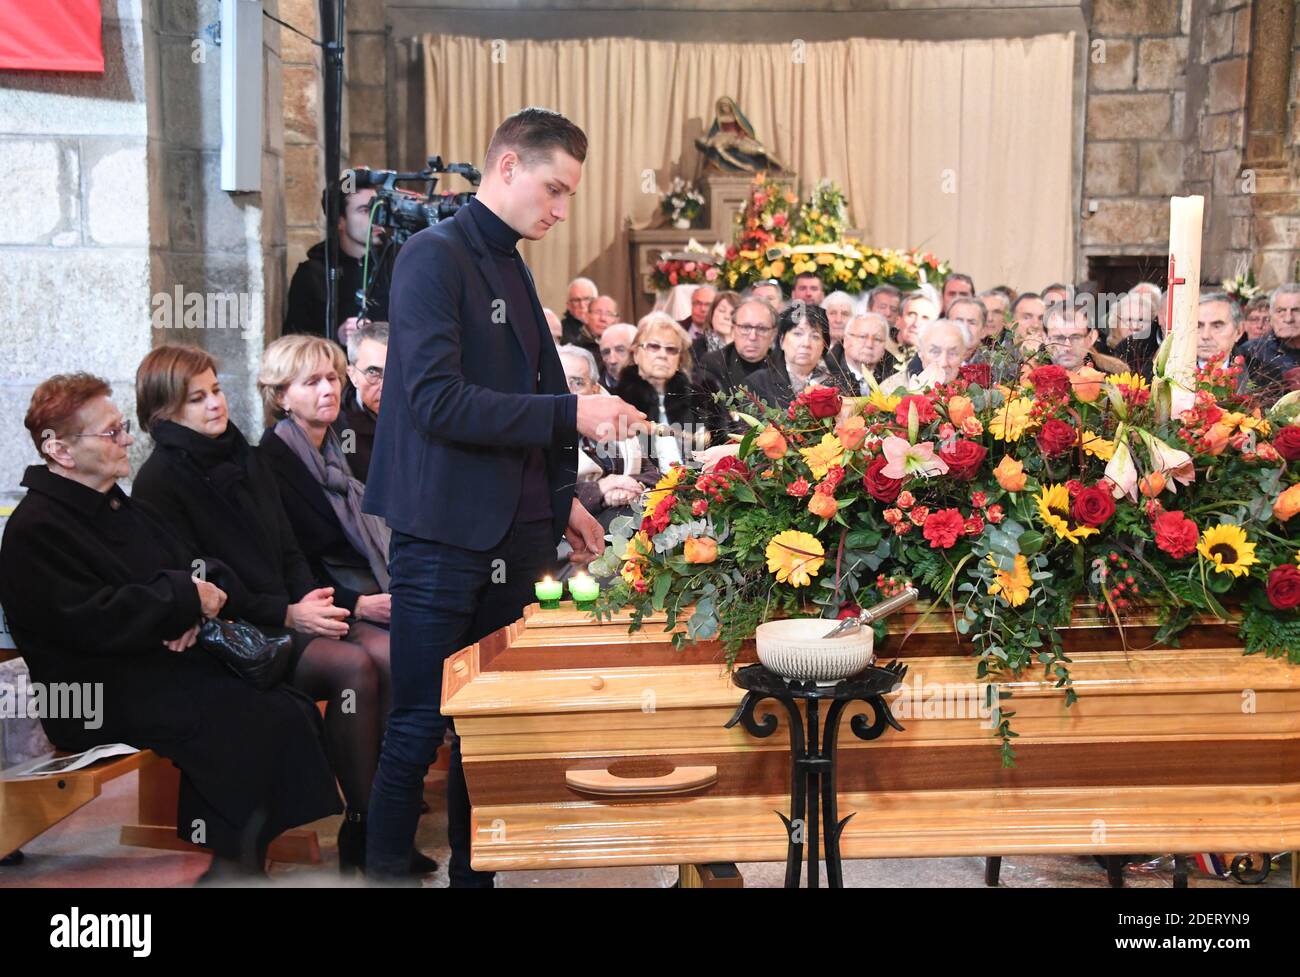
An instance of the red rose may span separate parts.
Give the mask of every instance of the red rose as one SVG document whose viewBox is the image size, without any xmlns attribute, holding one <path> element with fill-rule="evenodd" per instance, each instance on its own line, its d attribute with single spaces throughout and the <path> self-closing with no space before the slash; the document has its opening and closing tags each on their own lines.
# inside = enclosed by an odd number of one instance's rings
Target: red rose
<svg viewBox="0 0 1300 977">
<path fill-rule="evenodd" d="M 1078 440 L 1078 432 L 1072 425 L 1054 418 L 1049 418 L 1043 425 L 1037 437 L 1038 445 L 1048 457 L 1056 457 L 1066 453 L 1072 449 Z"/>
<path fill-rule="evenodd" d="M 1111 491 L 1098 485 L 1080 489 L 1073 499 L 1071 512 L 1076 522 L 1095 528 L 1100 528 L 1111 519 L 1115 512 L 1115 506 Z"/>
<path fill-rule="evenodd" d="M 977 475 L 987 453 L 985 448 L 976 442 L 964 439 L 956 441 L 949 446 L 938 450 L 939 457 L 949 465 L 949 474 L 961 481 L 969 481 Z"/>
<path fill-rule="evenodd" d="M 1300 605 L 1300 569 L 1296 565 L 1286 564 L 1273 569 L 1269 575 L 1266 590 L 1268 598 L 1274 607 L 1280 610 L 1291 610 Z"/>
<path fill-rule="evenodd" d="M 1274 438 L 1273 444 L 1278 453 L 1289 462 L 1300 459 L 1300 426 L 1290 425 L 1281 429 Z"/>
<path fill-rule="evenodd" d="M 984 530 L 984 520 L 977 514 L 973 514 L 965 520 L 964 527 L 965 534 L 969 536 L 979 536 Z"/>
<path fill-rule="evenodd" d="M 804 391 L 798 398 L 799 403 L 807 406 L 813 417 L 821 419 L 835 416 L 839 413 L 842 403 L 841 398 L 836 388 L 817 386 Z"/>
<path fill-rule="evenodd" d="M 969 383 L 987 389 L 992 385 L 991 370 L 991 365 L 987 363 L 973 363 L 961 366 L 959 370 L 959 378 Z"/>
<path fill-rule="evenodd" d="M 965 530 L 965 522 L 959 510 L 953 509 L 938 510 L 930 514 L 924 523 L 923 536 L 930 542 L 931 548 L 947 549 L 952 547 L 963 534 Z"/>
<path fill-rule="evenodd" d="M 863 483 L 870 495 L 880 502 L 891 503 L 897 499 L 901 490 L 902 480 L 882 475 L 882 471 L 888 464 L 888 460 L 882 456 L 875 457 L 868 466 L 863 477 Z"/>
<path fill-rule="evenodd" d="M 791 496 L 799 498 L 806 497 L 810 490 L 810 483 L 802 476 L 786 486 L 786 493 Z"/>
<path fill-rule="evenodd" d="M 909 409 L 911 405 L 915 405 L 918 421 L 922 426 L 935 420 L 937 416 L 932 403 L 927 397 L 920 395 L 910 395 L 902 398 L 897 406 L 895 416 L 896 422 L 900 425 L 906 426 L 909 421 Z"/>
<path fill-rule="evenodd" d="M 1052 364 L 1036 367 L 1029 375 L 1029 380 L 1039 395 L 1064 397 L 1069 394 L 1071 387 L 1071 380 L 1066 370 L 1062 367 Z"/>
<path fill-rule="evenodd" d="M 1152 526 L 1155 534 L 1157 547 L 1175 559 L 1180 559 L 1189 555 L 1195 551 L 1199 537 L 1199 531 L 1195 522 L 1184 515 L 1181 511 L 1171 510 L 1162 513 L 1154 519 Z"/>
<path fill-rule="evenodd" d="M 747 481 L 752 475 L 750 468 L 744 461 L 733 455 L 725 455 L 715 463 L 712 469 L 713 474 L 722 474 L 734 472 Z"/>
</svg>

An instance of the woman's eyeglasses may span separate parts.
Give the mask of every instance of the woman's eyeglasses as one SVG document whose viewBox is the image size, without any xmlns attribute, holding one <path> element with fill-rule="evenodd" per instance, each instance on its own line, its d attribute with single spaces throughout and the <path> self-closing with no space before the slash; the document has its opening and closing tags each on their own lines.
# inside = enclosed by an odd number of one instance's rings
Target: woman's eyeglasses
<svg viewBox="0 0 1300 977">
<path fill-rule="evenodd" d="M 82 438 L 86 437 L 107 438 L 116 443 L 120 443 L 121 439 L 130 435 L 132 425 L 130 419 L 124 419 L 119 424 L 107 431 L 96 433 L 82 433 L 66 435 L 67 438 Z"/>
<path fill-rule="evenodd" d="M 662 351 L 669 356 L 674 356 L 680 354 L 681 348 L 675 345 L 667 345 L 652 341 L 640 344 L 641 348 L 652 354 Z"/>
</svg>

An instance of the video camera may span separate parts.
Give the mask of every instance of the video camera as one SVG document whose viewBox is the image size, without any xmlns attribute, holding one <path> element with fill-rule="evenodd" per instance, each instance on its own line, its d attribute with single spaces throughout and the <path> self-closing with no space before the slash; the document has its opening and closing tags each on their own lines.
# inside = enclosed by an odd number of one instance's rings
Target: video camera
<svg viewBox="0 0 1300 977">
<path fill-rule="evenodd" d="M 353 171 L 355 189 L 373 188 L 377 191 L 373 217 L 374 223 L 386 229 L 386 239 L 394 245 L 401 245 L 414 233 L 451 217 L 475 195 L 472 191 L 437 194 L 435 190 L 440 173 L 459 174 L 476 187 L 482 178 L 477 168 L 467 163 L 444 164 L 440 156 L 428 157 L 426 171 L 405 173 L 389 170 L 357 169 Z M 423 182 L 428 185 L 425 194 L 399 189 L 395 185 L 401 182 Z"/>
</svg>

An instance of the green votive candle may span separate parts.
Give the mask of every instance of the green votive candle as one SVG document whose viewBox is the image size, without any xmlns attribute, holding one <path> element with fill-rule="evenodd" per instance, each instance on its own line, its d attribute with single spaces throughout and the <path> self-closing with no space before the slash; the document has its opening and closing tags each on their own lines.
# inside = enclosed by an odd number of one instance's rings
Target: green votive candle
<svg viewBox="0 0 1300 977">
<path fill-rule="evenodd" d="M 590 609 L 598 597 L 599 593 L 599 583 L 587 573 L 579 573 L 569 578 L 568 583 L 570 594 L 579 609 Z"/>
<path fill-rule="evenodd" d="M 553 580 L 549 575 L 534 585 L 535 595 L 539 602 L 541 607 L 545 609 L 553 609 L 558 608 L 562 594 L 563 586 L 561 582 Z"/>
</svg>

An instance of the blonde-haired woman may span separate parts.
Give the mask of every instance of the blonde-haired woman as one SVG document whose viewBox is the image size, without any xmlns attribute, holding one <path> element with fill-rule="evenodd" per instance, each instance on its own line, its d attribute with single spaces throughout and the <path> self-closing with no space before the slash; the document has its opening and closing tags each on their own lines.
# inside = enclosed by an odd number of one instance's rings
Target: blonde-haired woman
<svg viewBox="0 0 1300 977">
<path fill-rule="evenodd" d="M 645 414 L 650 423 L 671 426 L 672 432 L 648 438 L 646 454 L 661 472 L 672 464 L 688 461 L 693 450 L 707 446 L 713 434 L 724 426 L 723 416 L 711 397 L 691 381 L 692 356 L 689 339 L 684 329 L 665 312 L 651 312 L 639 321 L 633 344 L 632 361 L 622 371 L 613 393 Z"/>
<path fill-rule="evenodd" d="M 269 632 L 287 628 L 294 636 L 296 656 L 286 681 L 314 700 L 326 700 L 325 728 L 327 752 L 348 808 L 339 835 L 340 869 L 364 868 L 365 820 L 388 702 L 388 639 L 378 601 L 343 605 L 339 588 L 322 581 L 301 549 L 273 467 L 262 448 L 254 450 L 230 419 L 213 358 L 193 346 L 162 346 L 148 353 L 137 371 L 137 413 L 156 445 L 134 482 L 133 496 L 151 506 L 183 538 L 232 569 L 253 595 L 244 617 Z M 305 375 L 294 380 L 314 380 L 323 389 L 338 380 L 332 352 L 340 347 L 316 336 L 287 336 L 268 348 L 274 377 L 283 364 L 296 364 Z"/>
</svg>

